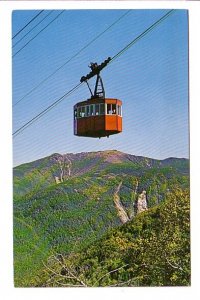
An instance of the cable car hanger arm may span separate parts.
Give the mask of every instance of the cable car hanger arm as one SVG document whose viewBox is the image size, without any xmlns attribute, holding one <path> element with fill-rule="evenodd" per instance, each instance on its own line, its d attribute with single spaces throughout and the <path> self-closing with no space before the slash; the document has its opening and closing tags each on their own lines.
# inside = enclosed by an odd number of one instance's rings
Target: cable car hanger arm
<svg viewBox="0 0 200 300">
<path fill-rule="evenodd" d="M 90 63 L 89 67 L 91 70 L 91 72 L 86 75 L 81 77 L 80 82 L 86 82 L 88 87 L 91 94 L 91 99 L 96 98 L 105 98 L 105 92 L 102 79 L 100 75 L 100 71 L 105 67 L 106 67 L 109 62 L 111 61 L 111 57 L 108 57 L 104 62 L 99 65 L 95 62 L 96 63 Z M 94 91 L 94 93 L 92 93 L 92 91 L 89 85 L 88 80 L 95 76 L 97 76 Z"/>
</svg>

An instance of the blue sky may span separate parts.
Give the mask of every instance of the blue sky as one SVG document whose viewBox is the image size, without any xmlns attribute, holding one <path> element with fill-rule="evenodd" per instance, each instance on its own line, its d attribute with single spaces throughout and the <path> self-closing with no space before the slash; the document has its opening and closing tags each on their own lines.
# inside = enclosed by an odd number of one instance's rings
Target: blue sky
<svg viewBox="0 0 200 300">
<path fill-rule="evenodd" d="M 73 105 L 89 97 L 89 92 L 86 85 L 82 85 L 77 91 L 67 98 L 52 110 L 13 139 L 14 165 L 38 159 L 56 152 L 61 153 L 92 151 L 115 149 L 132 154 L 161 159 L 169 157 L 188 157 L 189 148 L 188 141 L 189 132 L 188 125 L 188 37 L 187 10 L 177 10 L 151 32 L 138 42 L 101 72 L 107 97 L 121 99 L 123 103 L 123 132 L 108 138 L 96 139 L 77 137 L 73 135 Z M 28 92 L 58 68 L 126 12 L 126 10 L 67 10 L 19 53 L 13 59 L 13 103 L 17 102 Z M 37 89 L 25 98 L 17 105 L 13 107 L 13 131 L 15 131 L 77 84 L 82 76 L 89 72 L 88 64 L 93 61 L 100 63 L 109 56 L 113 56 L 144 30 L 167 12 L 167 10 L 130 10 L 119 22 L 73 59 L 58 72 Z M 13 35 L 27 23 L 38 11 L 20 11 L 14 11 L 12 17 Z M 30 38 L 34 36 L 57 15 L 61 12 L 55 11 L 29 35 L 15 47 L 13 53 L 22 47 Z M 33 22 L 30 26 L 14 39 L 14 43 L 24 35 L 37 22 Z M 50 12 L 45 11 L 38 19 L 38 21 Z"/>
</svg>

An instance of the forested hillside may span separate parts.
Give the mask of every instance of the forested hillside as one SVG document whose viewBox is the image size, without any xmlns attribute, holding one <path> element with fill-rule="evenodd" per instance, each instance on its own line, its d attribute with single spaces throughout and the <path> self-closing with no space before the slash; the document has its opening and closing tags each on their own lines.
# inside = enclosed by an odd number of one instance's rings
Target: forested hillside
<svg viewBox="0 0 200 300">
<path fill-rule="evenodd" d="M 81 285 L 90 286 L 123 285 L 127 286 L 170 285 L 188 285 L 190 281 L 190 272 L 189 261 L 190 257 L 189 244 L 189 163 L 187 159 L 170 158 L 165 160 L 156 160 L 148 158 L 135 156 L 112 150 L 108 151 L 62 155 L 57 154 L 29 163 L 14 168 L 14 250 L 15 286 L 58 286 Z"/>
<path fill-rule="evenodd" d="M 178 189 L 167 195 L 166 201 L 147 211 L 136 216 L 133 220 L 114 230 L 112 230 L 96 242 L 92 243 L 88 248 L 76 253 L 71 253 L 65 257 L 60 254 L 51 256 L 44 265 L 44 275 L 40 283 L 43 286 L 63 286 L 67 285 L 76 286 L 159 286 L 185 286 L 190 285 L 190 241 L 189 218 L 189 194 Z"/>
</svg>

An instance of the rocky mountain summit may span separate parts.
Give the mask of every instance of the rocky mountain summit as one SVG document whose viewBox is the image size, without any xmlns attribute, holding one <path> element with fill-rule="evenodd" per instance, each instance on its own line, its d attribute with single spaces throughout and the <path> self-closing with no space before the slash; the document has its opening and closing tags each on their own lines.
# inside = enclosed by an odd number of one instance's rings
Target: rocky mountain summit
<svg viewBox="0 0 200 300">
<path fill-rule="evenodd" d="M 106 150 L 108 151 L 88 152 L 77 153 L 60 154 L 56 153 L 44 158 L 28 163 L 15 167 L 13 171 L 13 175 L 20 178 L 27 174 L 31 173 L 34 170 L 40 170 L 41 174 L 47 175 L 48 171 L 50 176 L 48 179 L 52 179 L 57 183 L 63 182 L 65 180 L 70 177 L 79 176 L 89 172 L 94 172 L 95 170 L 95 174 L 107 168 L 111 165 L 127 164 L 140 172 L 141 170 L 150 169 L 155 167 L 159 168 L 166 167 L 173 168 L 179 172 L 183 173 L 188 174 L 189 162 L 186 158 L 169 158 L 162 160 L 153 159 L 145 157 L 128 154 L 115 150 Z"/>
</svg>

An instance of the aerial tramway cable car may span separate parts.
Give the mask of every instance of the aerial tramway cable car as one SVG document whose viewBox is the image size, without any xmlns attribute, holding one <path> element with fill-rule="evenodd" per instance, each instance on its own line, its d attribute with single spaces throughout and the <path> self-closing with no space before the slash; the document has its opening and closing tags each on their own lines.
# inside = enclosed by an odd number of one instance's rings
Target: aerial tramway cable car
<svg viewBox="0 0 200 300">
<path fill-rule="evenodd" d="M 79 102 L 74 106 L 74 135 L 78 136 L 98 138 L 109 136 L 115 134 L 122 132 L 122 101 L 118 99 L 114 98 L 105 98 L 105 92 L 100 72 L 109 62 L 111 59 L 110 57 L 101 64 L 91 63 L 90 66 L 91 72 L 85 76 L 81 77 L 80 82 L 86 82 L 91 94 L 91 97 L 85 101 Z M 93 93 L 88 83 L 88 81 L 92 76 L 97 76 L 96 81 L 94 92 Z"/>
</svg>

